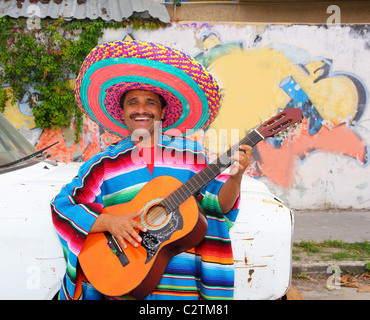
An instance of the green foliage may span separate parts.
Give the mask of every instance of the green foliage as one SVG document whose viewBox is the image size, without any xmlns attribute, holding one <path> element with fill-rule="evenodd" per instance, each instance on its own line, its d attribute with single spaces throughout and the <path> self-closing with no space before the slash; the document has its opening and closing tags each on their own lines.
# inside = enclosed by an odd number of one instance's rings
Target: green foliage
<svg viewBox="0 0 370 320">
<path fill-rule="evenodd" d="M 4 89 L 0 89 L 0 112 L 4 112 L 6 104 L 9 98 L 7 95 L 6 91 Z"/>
<path fill-rule="evenodd" d="M 370 241 L 347 243 L 340 240 L 336 240 L 328 239 L 320 242 L 312 241 L 302 241 L 294 243 L 293 258 L 295 260 L 301 260 L 301 255 L 316 256 L 316 259 L 325 260 L 368 260 L 370 256 Z"/>
<path fill-rule="evenodd" d="M 82 113 L 75 102 L 71 80 L 76 78 L 80 67 L 86 56 L 98 43 L 99 38 L 103 35 L 104 29 L 111 28 L 117 29 L 132 24 L 134 29 L 141 28 L 152 29 L 162 26 L 159 22 L 137 20 L 121 22 L 104 21 L 100 19 L 94 20 L 75 20 L 67 21 L 62 18 L 56 19 L 40 19 L 40 29 L 28 27 L 26 18 L 15 19 L 3 16 L 0 20 L 0 112 L 3 112 L 9 97 L 2 88 L 6 85 L 10 85 L 13 104 L 27 96 L 29 104 L 33 109 L 36 125 L 41 128 L 56 128 L 69 126 L 74 123 L 77 141 L 82 129 Z M 40 103 L 36 103 L 35 92 L 37 92 Z"/>
</svg>

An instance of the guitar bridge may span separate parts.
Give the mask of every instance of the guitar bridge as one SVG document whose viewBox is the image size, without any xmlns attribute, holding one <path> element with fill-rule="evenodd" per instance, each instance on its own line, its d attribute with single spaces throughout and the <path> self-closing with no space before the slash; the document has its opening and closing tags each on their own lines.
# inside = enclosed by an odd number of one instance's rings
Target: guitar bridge
<svg viewBox="0 0 370 320">
<path fill-rule="evenodd" d="M 115 238 L 116 237 L 112 236 L 109 232 L 104 232 L 104 234 L 108 241 L 107 244 L 110 248 L 110 249 L 117 257 L 121 263 L 124 268 L 129 262 L 130 262 L 126 255 L 123 251 L 119 244 Z"/>
</svg>

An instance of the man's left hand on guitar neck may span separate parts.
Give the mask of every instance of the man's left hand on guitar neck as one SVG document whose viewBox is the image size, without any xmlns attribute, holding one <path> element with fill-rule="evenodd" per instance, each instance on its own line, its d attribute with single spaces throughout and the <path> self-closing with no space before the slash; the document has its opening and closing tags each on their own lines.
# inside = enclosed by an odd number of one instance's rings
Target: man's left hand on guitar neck
<svg viewBox="0 0 370 320">
<path fill-rule="evenodd" d="M 235 152 L 231 158 L 234 162 L 230 168 L 230 176 L 221 188 L 219 193 L 218 198 L 222 212 L 226 213 L 230 211 L 233 207 L 239 195 L 240 191 L 241 183 L 243 175 L 246 169 L 250 165 L 252 154 L 252 147 L 247 145 L 242 145 L 238 148 L 241 150 Z"/>
</svg>

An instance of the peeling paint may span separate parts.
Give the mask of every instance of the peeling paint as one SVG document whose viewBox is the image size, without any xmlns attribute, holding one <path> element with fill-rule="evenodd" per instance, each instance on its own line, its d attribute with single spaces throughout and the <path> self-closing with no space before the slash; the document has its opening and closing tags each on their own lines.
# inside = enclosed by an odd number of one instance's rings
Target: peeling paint
<svg viewBox="0 0 370 320">
<path fill-rule="evenodd" d="M 277 206 L 282 208 L 283 206 L 282 204 L 276 201 L 268 199 L 262 199 L 263 202 L 268 204 L 277 205 Z"/>
<path fill-rule="evenodd" d="M 247 281 L 249 282 L 247 283 L 250 283 L 252 279 L 252 274 L 254 273 L 254 269 L 250 269 L 248 273 L 249 273 L 249 277 Z"/>
</svg>

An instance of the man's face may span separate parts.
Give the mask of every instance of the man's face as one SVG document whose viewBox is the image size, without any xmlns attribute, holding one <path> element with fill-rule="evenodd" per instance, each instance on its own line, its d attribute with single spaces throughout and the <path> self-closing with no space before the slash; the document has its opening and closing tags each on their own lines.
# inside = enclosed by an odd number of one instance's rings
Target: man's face
<svg viewBox="0 0 370 320">
<path fill-rule="evenodd" d="M 133 90 L 126 93 L 125 99 L 123 103 L 123 117 L 126 125 L 134 141 L 140 139 L 134 139 L 137 135 L 146 137 L 150 134 L 153 138 L 153 133 L 158 129 L 161 120 L 164 116 L 165 108 L 162 109 L 161 103 L 158 95 L 154 92 L 143 90 Z"/>
</svg>

